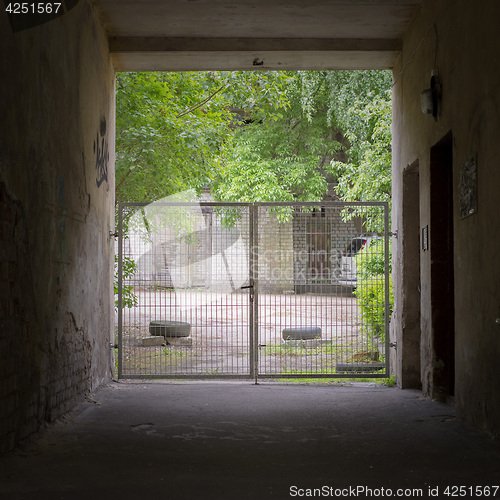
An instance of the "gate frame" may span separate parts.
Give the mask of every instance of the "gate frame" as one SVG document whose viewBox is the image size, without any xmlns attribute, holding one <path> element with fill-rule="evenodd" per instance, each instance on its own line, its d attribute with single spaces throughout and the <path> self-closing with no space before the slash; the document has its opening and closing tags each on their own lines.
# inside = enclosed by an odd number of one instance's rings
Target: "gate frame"
<svg viewBox="0 0 500 500">
<path fill-rule="evenodd" d="M 302 378 L 307 379 L 331 378 L 344 379 L 388 378 L 390 374 L 390 353 L 389 330 L 390 322 L 389 299 L 389 238 L 391 234 L 389 230 L 389 215 L 388 202 L 358 202 L 324 201 L 322 202 L 252 202 L 248 203 L 238 202 L 171 202 L 129 203 L 119 202 L 118 207 L 118 320 L 118 357 L 117 370 L 119 379 L 170 379 L 253 379 L 257 385 L 259 377 L 270 379 Z M 123 375 L 123 217 L 123 208 L 128 207 L 146 207 L 153 204 L 159 206 L 193 206 L 232 207 L 243 206 L 248 207 L 249 227 L 249 286 L 244 288 L 249 288 L 249 373 L 240 375 L 222 374 L 214 375 L 192 374 L 181 375 L 177 374 L 173 375 L 162 374 L 156 375 Z M 369 373 L 295 374 L 259 374 L 259 320 L 258 315 L 259 293 L 259 258 L 258 237 L 259 207 L 286 207 L 284 206 L 297 207 L 332 207 L 336 206 L 345 208 L 365 206 L 370 207 L 377 206 L 383 208 L 384 214 L 384 263 L 385 267 L 384 280 L 384 300 L 385 368 L 383 372 Z"/>
<path fill-rule="evenodd" d="M 384 303 L 384 338 L 385 368 L 383 372 L 373 373 L 364 373 L 303 374 L 260 374 L 258 360 L 259 356 L 258 313 L 258 301 L 259 295 L 258 291 L 259 281 L 258 275 L 259 261 L 258 240 L 252 240 L 251 251 L 255 253 L 254 258 L 254 264 L 250 271 L 254 271 L 253 280 L 255 293 L 254 328 L 255 342 L 254 346 L 255 354 L 255 384 L 260 376 L 266 379 L 292 379 L 296 378 L 317 379 L 323 378 L 328 379 L 349 379 L 386 378 L 390 377 L 390 349 L 389 330 L 390 322 L 389 299 L 390 292 L 389 279 L 389 238 L 391 234 L 389 230 L 389 202 L 358 202 L 325 201 L 321 202 L 253 202 L 254 218 L 254 224 L 258 231 L 258 207 L 278 207 L 282 206 L 299 207 L 348 207 L 372 207 L 377 206 L 383 208 L 384 214 Z"/>
</svg>

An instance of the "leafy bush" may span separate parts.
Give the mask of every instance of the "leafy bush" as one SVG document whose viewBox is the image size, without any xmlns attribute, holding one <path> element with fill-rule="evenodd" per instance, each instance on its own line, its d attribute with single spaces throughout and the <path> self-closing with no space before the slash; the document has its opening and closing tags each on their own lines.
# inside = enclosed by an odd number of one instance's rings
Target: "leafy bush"
<svg viewBox="0 0 500 500">
<path fill-rule="evenodd" d="M 361 279 L 365 279 L 374 276 L 384 275 L 385 271 L 385 249 L 384 240 L 379 239 L 372 242 L 369 246 L 365 246 L 356 256 L 356 262 L 357 270 Z M 389 260 L 391 256 L 389 253 Z"/>
<path fill-rule="evenodd" d="M 133 286 L 126 285 L 124 284 L 125 280 L 131 278 L 135 274 L 137 267 L 135 261 L 127 257 L 124 256 L 122 266 L 122 307 L 126 307 L 130 308 L 136 306 L 138 301 L 137 296 L 133 292 Z M 118 258 L 115 254 L 114 280 L 115 310 L 118 310 L 119 305 L 118 302 Z"/>
<path fill-rule="evenodd" d="M 366 331 L 370 336 L 379 338 L 383 343 L 385 341 L 385 254 L 384 241 L 380 240 L 373 243 L 359 252 L 356 258 L 356 263 L 358 274 L 357 287 L 355 291 L 355 295 L 358 299 L 358 305 L 360 309 L 363 320 L 363 325 Z M 391 271 L 389 265 L 389 315 L 392 311 L 394 302 Z M 389 253 L 389 264 L 391 257 Z"/>
</svg>

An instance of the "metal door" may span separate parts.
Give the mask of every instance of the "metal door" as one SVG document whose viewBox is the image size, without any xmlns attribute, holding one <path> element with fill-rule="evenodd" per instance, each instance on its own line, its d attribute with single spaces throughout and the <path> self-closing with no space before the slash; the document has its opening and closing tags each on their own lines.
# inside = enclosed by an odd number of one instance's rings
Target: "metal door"
<svg viewBox="0 0 500 500">
<path fill-rule="evenodd" d="M 120 306 L 125 306 L 128 298 L 137 301 L 117 310 L 118 376 L 126 378 L 277 377 L 388 377 L 389 260 L 387 204 L 383 203 L 302 203 L 219 204 L 215 203 L 121 204 L 118 266 Z M 367 233 L 364 224 L 379 220 L 382 226 L 378 233 Z M 346 216 L 347 212 L 355 212 L 356 218 Z"/>
<path fill-rule="evenodd" d="M 297 204 L 257 203 L 255 207 L 255 239 L 254 277 L 256 309 L 254 331 L 257 348 L 255 356 L 256 372 L 260 377 L 297 378 L 303 377 L 354 378 L 388 376 L 389 271 L 388 250 L 388 224 L 387 203 L 311 203 Z M 341 265 L 350 259 L 351 269 L 359 269 L 345 279 Z M 368 221 L 372 227 L 380 224 L 378 233 L 367 233 L 365 228 Z M 345 252 L 359 239 L 358 252 Z"/>
<path fill-rule="evenodd" d="M 166 203 L 147 204 L 125 204 L 120 206 L 119 273 L 119 303 L 117 321 L 119 353 L 118 358 L 118 376 L 126 378 L 208 377 L 212 376 L 253 377 L 253 343 L 251 337 L 253 316 L 250 300 L 250 251 L 251 227 L 250 206 L 246 204 Z M 131 307 L 123 307 L 127 292 L 134 302 Z"/>
</svg>

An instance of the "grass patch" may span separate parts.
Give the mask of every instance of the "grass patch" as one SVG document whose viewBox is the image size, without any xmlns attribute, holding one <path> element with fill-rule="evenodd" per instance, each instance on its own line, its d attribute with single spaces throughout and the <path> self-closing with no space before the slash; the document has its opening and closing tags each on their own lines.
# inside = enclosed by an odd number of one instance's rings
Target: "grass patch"
<svg viewBox="0 0 500 500">
<path fill-rule="evenodd" d="M 173 346 L 157 346 L 153 347 L 124 347 L 123 352 L 123 362 L 122 366 L 124 374 L 137 375 L 155 375 L 165 373 L 172 373 L 182 371 L 181 365 L 189 364 L 189 359 L 192 355 L 191 351 L 184 348 Z"/>
<path fill-rule="evenodd" d="M 259 352 L 259 356 L 275 356 L 279 357 L 298 356 L 310 356 L 331 355 L 333 354 L 338 355 L 344 352 L 354 352 L 356 348 L 356 345 L 347 346 L 344 344 L 334 344 L 330 343 L 320 344 L 308 343 L 308 341 L 289 341 L 279 344 L 270 344 L 260 347 Z"/>
<path fill-rule="evenodd" d="M 389 387 L 392 387 L 396 385 L 395 375 L 392 375 L 387 378 L 318 378 L 313 376 L 306 378 L 278 378 L 277 381 L 290 384 L 315 384 L 338 385 L 343 385 L 346 383 L 356 383 L 354 382 L 372 383 Z"/>
</svg>

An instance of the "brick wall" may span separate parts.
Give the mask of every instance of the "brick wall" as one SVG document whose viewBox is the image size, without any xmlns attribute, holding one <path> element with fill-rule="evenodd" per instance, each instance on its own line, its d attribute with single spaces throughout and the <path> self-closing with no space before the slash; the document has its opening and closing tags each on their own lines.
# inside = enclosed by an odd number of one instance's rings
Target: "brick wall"
<svg viewBox="0 0 500 500">
<path fill-rule="evenodd" d="M 42 25 L 13 31 L 6 14 L 0 17 L 1 74 L 0 131 L 0 454 L 10 450 L 77 404 L 111 377 L 111 341 L 113 318 L 112 278 L 114 254 L 113 243 L 109 235 L 114 226 L 114 74 L 107 47 L 107 39 L 92 5 L 82 0 L 71 11 Z"/>
<path fill-rule="evenodd" d="M 30 260 L 30 249 L 27 232 L 27 220 L 21 203 L 13 199 L 6 190 L 4 183 L 0 182 L 0 278 L 2 285 L 0 289 L 0 398 L 0 417 L 1 427 L 0 453 L 8 450 L 37 431 L 47 422 L 53 421 L 74 406 L 75 398 L 90 393 L 90 372 L 92 351 L 87 332 L 77 327 L 72 313 L 66 313 L 61 322 L 62 328 L 53 332 L 48 342 L 40 328 L 41 321 L 37 311 Z"/>
<path fill-rule="evenodd" d="M 0 452 L 13 447 L 16 442 L 37 430 L 40 423 L 38 418 L 32 418 L 39 413 L 40 398 L 33 378 L 38 378 L 36 374 L 30 373 L 29 367 L 36 363 L 36 359 L 39 354 L 36 340 L 39 336 L 38 327 L 33 309 L 32 280 L 30 269 L 27 265 L 28 249 L 25 214 L 20 203 L 12 199 L 7 192 L 4 183 L 0 182 L 0 329 L 0 401 L 0 420 L 3 424 Z"/>
<path fill-rule="evenodd" d="M 311 287 L 310 253 L 312 249 L 311 240 L 313 226 L 324 226 L 323 231 L 327 234 L 328 242 L 328 248 L 318 250 L 326 253 L 327 277 L 329 283 L 333 284 L 339 271 L 339 254 L 351 238 L 359 234 L 358 221 L 354 219 L 347 222 L 342 221 L 340 206 L 326 207 L 323 213 L 300 212 L 295 214 L 293 222 L 294 273 L 296 280 L 296 292 L 313 291 Z"/>
</svg>

